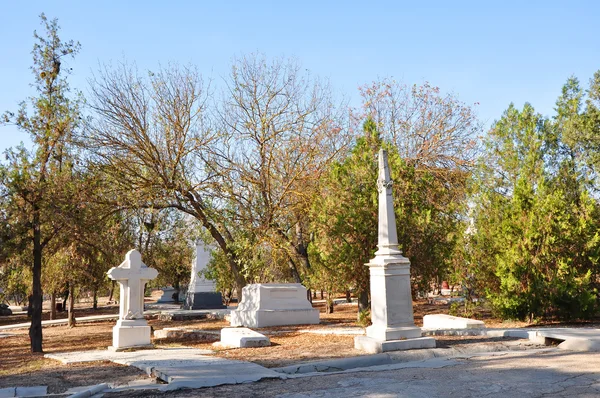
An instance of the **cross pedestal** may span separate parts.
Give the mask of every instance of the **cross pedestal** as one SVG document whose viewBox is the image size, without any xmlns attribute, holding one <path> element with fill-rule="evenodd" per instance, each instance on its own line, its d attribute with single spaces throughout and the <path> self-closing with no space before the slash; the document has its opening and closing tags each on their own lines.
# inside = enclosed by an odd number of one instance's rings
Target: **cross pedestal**
<svg viewBox="0 0 600 398">
<path fill-rule="evenodd" d="M 126 254 L 125 261 L 118 266 L 110 269 L 107 273 L 110 279 L 115 280 L 120 283 L 120 301 L 119 318 L 116 325 L 113 328 L 113 345 L 108 349 L 119 350 L 132 347 L 145 346 L 150 346 L 150 329 L 143 315 L 144 305 L 144 294 L 145 284 L 150 280 L 154 279 L 158 274 L 157 269 L 149 268 L 141 261 L 141 254 L 136 250 L 131 250 Z"/>
</svg>

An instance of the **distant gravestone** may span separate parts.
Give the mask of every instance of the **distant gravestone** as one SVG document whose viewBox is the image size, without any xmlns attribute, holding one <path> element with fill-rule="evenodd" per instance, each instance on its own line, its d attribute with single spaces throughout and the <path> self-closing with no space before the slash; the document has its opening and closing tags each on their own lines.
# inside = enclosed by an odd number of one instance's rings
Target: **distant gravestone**
<svg viewBox="0 0 600 398">
<path fill-rule="evenodd" d="M 242 290 L 242 300 L 235 311 L 231 311 L 230 318 L 230 326 L 261 327 L 306 324 L 319 324 L 319 311 L 313 308 L 311 304 L 307 299 L 306 288 L 300 284 L 252 284 L 245 286 Z"/>
<path fill-rule="evenodd" d="M 221 293 L 215 291 L 215 282 L 207 279 L 201 273 L 205 271 L 210 260 L 211 249 L 200 242 L 196 242 L 196 256 L 192 263 L 191 278 L 185 301 L 184 308 L 188 310 L 207 309 L 219 309 L 226 308 L 222 301 L 222 297 Z"/>
<path fill-rule="evenodd" d="M 162 293 L 161 297 L 157 300 L 157 303 L 174 303 L 175 301 L 175 295 L 178 291 L 174 288 L 172 287 L 165 287 L 161 289 Z"/>
<path fill-rule="evenodd" d="M 12 311 L 7 304 L 0 303 L 0 316 L 5 316 L 12 315 Z"/>
<path fill-rule="evenodd" d="M 150 329 L 143 315 L 144 305 L 144 294 L 145 284 L 149 281 L 155 278 L 158 274 L 157 270 L 148 267 L 142 262 L 140 253 L 136 250 L 131 250 L 126 254 L 125 261 L 118 266 L 110 269 L 107 273 L 110 279 L 115 280 L 120 283 L 120 301 L 119 318 L 116 325 L 113 329 L 113 345 L 108 349 L 118 350 L 131 347 L 150 345 Z"/>
</svg>

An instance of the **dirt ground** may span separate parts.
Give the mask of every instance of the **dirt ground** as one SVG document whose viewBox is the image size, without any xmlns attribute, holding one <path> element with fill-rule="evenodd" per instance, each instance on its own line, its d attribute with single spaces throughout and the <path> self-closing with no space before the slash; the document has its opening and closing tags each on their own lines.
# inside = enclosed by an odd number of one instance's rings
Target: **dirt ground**
<svg viewBox="0 0 600 398">
<path fill-rule="evenodd" d="M 227 349 L 213 347 L 211 340 L 201 342 L 172 340 L 155 342 L 157 347 L 185 346 L 214 350 L 214 355 L 225 358 L 251 361 L 266 367 L 278 367 L 300 362 L 364 355 L 364 353 L 353 348 L 353 336 L 326 335 L 301 332 L 301 330 L 356 326 L 357 306 L 352 304 L 337 304 L 334 314 L 324 314 L 324 304 L 318 303 L 314 306 L 320 310 L 321 323 L 317 325 L 291 326 L 267 328 L 258 330 L 270 337 L 273 346 L 248 349 Z M 4 332 L 15 336 L 0 338 L 0 388 L 18 386 L 49 385 L 49 393 L 61 393 L 74 386 L 90 385 L 106 382 L 120 384 L 147 377 L 141 370 L 106 362 L 96 362 L 73 365 L 65 365 L 39 355 L 29 354 L 28 330 L 23 329 Z M 43 329 L 45 353 L 104 349 L 111 344 L 113 320 L 86 324 L 81 323 L 73 328 L 62 326 L 47 327 Z M 222 320 L 165 321 L 149 318 L 149 324 L 156 330 L 168 327 L 181 327 L 216 331 L 229 326 L 229 322 Z M 435 305 L 420 301 L 414 303 L 415 323 L 420 326 L 424 315 L 432 313 L 448 313 L 449 305 Z M 442 346 L 499 340 L 483 337 L 445 337 L 436 337 Z M 528 325 L 521 322 L 506 323 L 493 318 L 486 310 L 479 310 L 476 317 L 485 321 L 487 327 L 523 327 Z M 117 306 L 103 306 L 97 310 L 92 310 L 90 304 L 82 303 L 76 309 L 76 317 L 118 312 Z M 0 318 L 2 324 L 27 322 L 26 314 Z"/>
</svg>

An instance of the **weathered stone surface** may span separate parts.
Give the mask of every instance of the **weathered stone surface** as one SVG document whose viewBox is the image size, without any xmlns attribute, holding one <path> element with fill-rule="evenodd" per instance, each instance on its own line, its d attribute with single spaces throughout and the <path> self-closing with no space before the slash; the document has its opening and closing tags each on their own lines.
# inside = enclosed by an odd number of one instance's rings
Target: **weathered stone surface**
<svg viewBox="0 0 600 398">
<path fill-rule="evenodd" d="M 256 347 L 264 347 L 271 346 L 270 339 L 266 336 L 248 328 L 223 328 L 221 331 L 221 341 L 215 344 L 225 347 L 247 348 Z"/>
<path fill-rule="evenodd" d="M 112 349 L 117 350 L 130 347 L 150 345 L 150 327 L 148 326 L 143 314 L 144 306 L 144 288 L 146 283 L 156 277 L 158 273 L 155 269 L 149 268 L 142 262 L 140 253 L 136 250 L 131 250 L 126 255 L 125 261 L 117 267 L 111 268 L 107 273 L 110 279 L 118 281 L 120 285 L 120 303 L 119 318 L 116 325 L 113 329 L 113 342 Z"/>
<path fill-rule="evenodd" d="M 229 310 L 226 309 L 222 310 L 179 310 L 163 311 L 157 315 L 157 319 L 164 321 L 183 321 L 188 320 L 207 319 L 211 319 L 218 320 L 225 319 L 229 314 Z"/>
<path fill-rule="evenodd" d="M 435 339 L 428 337 L 410 338 L 403 340 L 393 340 L 383 341 L 378 339 L 374 339 L 367 336 L 355 336 L 355 348 L 370 353 L 379 353 L 391 351 L 406 350 L 429 348 L 436 348 L 436 343 Z"/>
<path fill-rule="evenodd" d="M 252 328 L 284 325 L 319 324 L 319 311 L 313 308 L 307 299 L 306 288 L 300 284 L 251 284 L 243 288 L 242 300 L 235 311 L 231 311 L 230 326 L 243 326 Z"/>
<path fill-rule="evenodd" d="M 220 332 L 216 331 L 212 331 L 197 329 L 173 328 L 165 328 L 160 330 L 155 330 L 153 334 L 155 339 L 184 339 L 188 341 L 214 341 L 220 338 Z"/>
<path fill-rule="evenodd" d="M 485 328 L 485 325 L 483 321 L 443 314 L 432 314 L 423 316 L 423 329 L 478 329 Z"/>
</svg>

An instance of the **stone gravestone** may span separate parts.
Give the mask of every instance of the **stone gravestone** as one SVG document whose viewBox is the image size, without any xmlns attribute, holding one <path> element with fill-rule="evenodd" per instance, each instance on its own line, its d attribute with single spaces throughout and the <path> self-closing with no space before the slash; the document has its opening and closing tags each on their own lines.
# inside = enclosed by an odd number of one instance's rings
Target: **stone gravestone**
<svg viewBox="0 0 600 398">
<path fill-rule="evenodd" d="M 188 310 L 203 309 L 214 309 L 227 308 L 222 302 L 222 297 L 221 293 L 215 291 L 215 283 L 198 274 L 205 270 L 210 260 L 211 249 L 200 242 L 196 242 L 196 256 L 192 263 L 191 278 L 185 301 L 184 308 Z"/>
<path fill-rule="evenodd" d="M 156 269 L 150 268 L 143 264 L 141 258 L 141 254 L 136 250 L 131 250 L 126 254 L 125 261 L 118 266 L 110 269 L 107 273 L 110 279 L 115 280 L 120 283 L 120 301 L 119 318 L 116 325 L 113 329 L 113 345 L 108 349 L 117 350 L 132 347 L 150 345 L 150 337 L 151 331 L 143 315 L 144 305 L 144 294 L 145 284 L 156 277 L 158 273 Z"/>
<path fill-rule="evenodd" d="M 380 149 L 379 156 L 378 200 L 379 204 L 378 227 L 378 248 L 373 259 L 367 265 L 370 271 L 371 313 L 372 325 L 366 329 L 366 336 L 355 336 L 355 348 L 374 353 L 406 349 L 423 348 L 435 348 L 435 340 L 430 337 L 421 337 L 421 329 L 414 324 L 410 277 L 410 262 L 408 258 L 404 257 L 398 247 L 395 213 L 393 208 L 392 185 L 386 151 Z"/>
<path fill-rule="evenodd" d="M 230 326 L 261 327 L 306 324 L 319 324 L 319 311 L 313 308 L 311 304 L 307 299 L 306 288 L 300 284 L 295 284 L 253 284 L 245 286 L 242 290 L 242 300 L 235 311 L 231 311 L 230 318 Z"/>
</svg>

